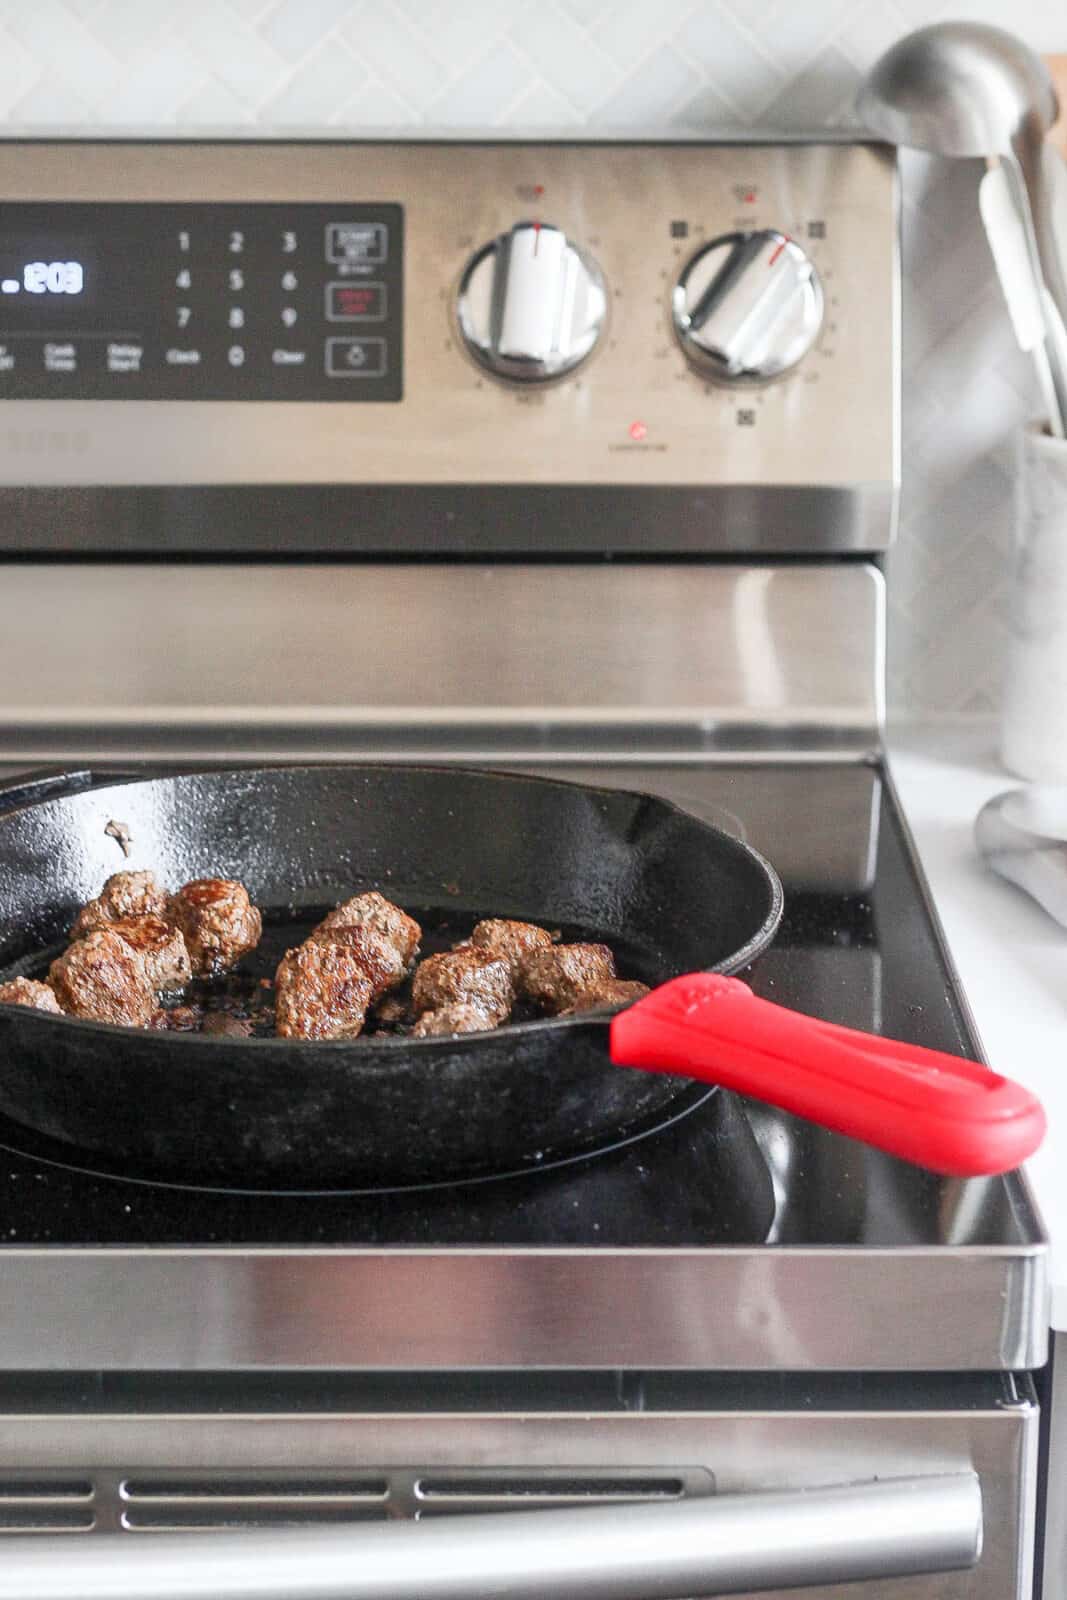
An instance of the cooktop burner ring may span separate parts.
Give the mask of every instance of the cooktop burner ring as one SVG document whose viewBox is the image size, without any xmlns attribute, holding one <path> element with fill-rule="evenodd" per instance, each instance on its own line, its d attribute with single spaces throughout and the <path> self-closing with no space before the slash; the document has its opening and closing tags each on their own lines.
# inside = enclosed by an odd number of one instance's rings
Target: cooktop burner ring
<svg viewBox="0 0 1067 1600">
<path fill-rule="evenodd" d="M 85 1159 L 65 1159 L 64 1145 L 6 1118 L 0 1118 L 0 1152 L 87 1177 L 148 1188 L 204 1194 L 300 1198 L 352 1198 L 415 1195 L 493 1185 L 535 1178 L 610 1156 L 668 1131 L 705 1105 L 718 1092 L 716 1088 L 695 1088 L 672 1101 L 670 1114 L 604 1143 L 537 1163 L 498 1172 L 477 1173 L 466 1176 L 406 1185 L 297 1187 L 235 1185 L 181 1179 L 171 1176 L 154 1177 L 117 1170 L 119 1165 L 88 1151 L 70 1150 Z M 9 1134 L 16 1129 L 13 1141 Z"/>
</svg>

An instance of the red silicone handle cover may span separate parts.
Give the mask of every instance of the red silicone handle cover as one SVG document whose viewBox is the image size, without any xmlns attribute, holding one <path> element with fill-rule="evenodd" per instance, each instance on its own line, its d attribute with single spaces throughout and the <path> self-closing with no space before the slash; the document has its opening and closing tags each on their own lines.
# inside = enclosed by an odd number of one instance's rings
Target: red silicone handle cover
<svg viewBox="0 0 1067 1600">
<path fill-rule="evenodd" d="M 618 1065 L 685 1076 L 738 1091 L 940 1173 L 963 1177 L 1011 1171 L 1037 1149 L 1045 1133 L 1045 1116 L 1039 1101 L 1020 1085 L 973 1061 L 830 1024 L 759 998 L 740 980 L 700 972 L 670 981 L 612 1018 L 610 1033 L 611 1059 Z"/>
</svg>

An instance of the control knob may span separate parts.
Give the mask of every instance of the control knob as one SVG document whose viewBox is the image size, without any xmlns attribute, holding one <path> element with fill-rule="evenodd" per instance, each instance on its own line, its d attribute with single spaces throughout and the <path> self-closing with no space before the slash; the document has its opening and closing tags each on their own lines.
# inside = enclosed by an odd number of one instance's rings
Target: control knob
<svg viewBox="0 0 1067 1600">
<path fill-rule="evenodd" d="M 524 220 L 477 251 L 465 268 L 458 293 L 457 320 L 464 343 L 476 361 L 495 376 L 525 383 L 548 382 L 573 370 L 589 356 L 604 329 L 607 311 L 607 296 L 603 278 L 595 262 L 556 227 Z"/>
<path fill-rule="evenodd" d="M 688 361 L 702 374 L 727 385 L 769 381 L 797 365 L 817 339 L 823 316 L 823 293 L 812 261 L 792 239 L 776 230 L 739 231 L 714 238 L 688 263 L 673 289 L 672 310 L 675 331 Z"/>
</svg>

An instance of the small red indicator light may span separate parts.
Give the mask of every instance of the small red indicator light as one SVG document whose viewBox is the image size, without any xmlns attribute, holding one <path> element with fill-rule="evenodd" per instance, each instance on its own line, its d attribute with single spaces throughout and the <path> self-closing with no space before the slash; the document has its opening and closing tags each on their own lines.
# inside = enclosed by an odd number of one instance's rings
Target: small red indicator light
<svg viewBox="0 0 1067 1600">
<path fill-rule="evenodd" d="M 745 193 L 743 199 L 745 204 L 751 204 L 756 202 L 756 192 L 750 190 Z"/>
<path fill-rule="evenodd" d="M 534 194 L 539 197 L 544 195 L 544 185 L 540 184 L 534 185 Z"/>
<path fill-rule="evenodd" d="M 637 443 L 645 440 L 648 434 L 648 428 L 646 422 L 639 420 L 635 420 L 630 425 L 628 430 L 630 438 Z"/>
</svg>

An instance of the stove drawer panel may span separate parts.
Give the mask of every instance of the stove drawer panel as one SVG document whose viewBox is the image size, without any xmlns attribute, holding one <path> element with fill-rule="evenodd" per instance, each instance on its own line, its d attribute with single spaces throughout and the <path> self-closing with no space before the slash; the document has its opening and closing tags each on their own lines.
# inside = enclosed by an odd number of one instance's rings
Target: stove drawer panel
<svg viewBox="0 0 1067 1600">
<path fill-rule="evenodd" d="M 882 1600 L 1018 1600 L 1030 1596 L 1038 1412 L 1029 1384 L 976 1379 L 969 1406 L 940 1406 L 936 1383 L 927 1385 L 928 1408 L 755 1409 L 719 1410 L 655 1410 L 655 1384 L 642 1411 L 548 1413 L 376 1412 L 108 1412 L 0 1416 L 0 1506 L 21 1481 L 42 1504 L 90 1488 L 79 1504 L 103 1540 L 2 1537 L 6 1596 L 60 1595 L 63 1568 L 74 1573 L 90 1548 L 115 1569 L 115 1597 L 135 1594 L 153 1561 L 173 1560 L 190 1573 L 221 1555 L 243 1559 L 278 1585 L 293 1551 L 309 1573 L 343 1557 L 347 1587 L 315 1589 L 318 1597 L 382 1595 L 447 1600 L 490 1595 L 507 1582 L 509 1596 L 633 1596 L 741 1592 L 760 1600 L 800 1589 L 814 1600 L 841 1600 L 860 1593 Z M 738 1589 L 748 1574 L 776 1574 L 773 1588 Z M 401 1536 L 398 1523 L 426 1522 L 426 1535 Z M 261 1592 L 301 1600 L 299 1586 Z M 641 1569 L 649 1549 L 657 1552 L 655 1569 Z"/>
</svg>

